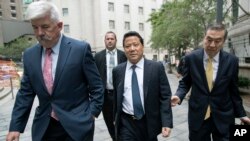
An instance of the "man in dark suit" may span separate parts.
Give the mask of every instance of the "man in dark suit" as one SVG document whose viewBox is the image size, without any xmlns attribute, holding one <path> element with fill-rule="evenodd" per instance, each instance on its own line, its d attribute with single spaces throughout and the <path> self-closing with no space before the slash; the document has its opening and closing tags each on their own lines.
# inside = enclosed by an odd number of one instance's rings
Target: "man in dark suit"
<svg viewBox="0 0 250 141">
<path fill-rule="evenodd" d="M 37 95 L 39 101 L 39 105 L 36 109 L 32 127 L 32 141 L 93 141 L 94 127 L 94 118 L 100 114 L 103 102 L 103 93 L 104 91 L 100 76 L 93 58 L 89 44 L 85 42 L 69 38 L 60 33 L 63 25 L 59 18 L 59 11 L 53 4 L 45 1 L 32 2 L 28 7 L 26 17 L 30 20 L 36 37 L 39 43 L 25 51 L 23 56 L 24 70 L 23 76 L 21 82 L 21 86 L 17 94 L 15 103 L 12 114 L 9 131 L 6 141 L 15 141 L 19 140 L 20 133 L 24 132 L 25 127 L 27 123 L 34 99 Z"/>
<path fill-rule="evenodd" d="M 235 123 L 235 117 L 239 117 L 244 122 L 249 124 L 250 121 L 246 114 L 242 104 L 242 100 L 238 91 L 238 59 L 234 56 L 222 50 L 225 41 L 227 36 L 227 32 L 223 24 L 210 24 L 207 28 L 203 41 L 203 49 L 197 49 L 185 57 L 185 62 L 183 78 L 179 81 L 179 86 L 176 93 L 172 98 L 172 105 L 180 104 L 188 91 L 192 87 L 191 95 L 189 101 L 188 121 L 189 125 L 189 139 L 192 141 L 211 141 L 211 134 L 214 141 L 229 141 L 229 126 Z"/>
<path fill-rule="evenodd" d="M 116 35 L 114 32 L 110 31 L 105 34 L 105 36 L 104 40 L 106 49 L 103 50 L 99 52 L 95 55 L 95 59 L 97 67 L 100 73 L 105 89 L 104 98 L 104 102 L 102 111 L 104 119 L 105 122 L 108 129 L 109 133 L 113 140 L 115 140 L 115 133 L 114 126 L 113 121 L 114 123 L 113 116 L 113 92 L 112 73 L 112 69 L 119 64 L 126 61 L 127 60 L 125 55 L 124 52 L 116 48 L 116 44 L 117 40 Z"/>
<path fill-rule="evenodd" d="M 183 75 L 183 70 L 185 62 L 185 59 L 184 59 L 186 55 L 187 55 L 192 52 L 191 51 L 190 49 L 186 49 L 183 56 L 182 56 L 176 69 L 177 73 L 177 75 L 176 73 L 177 78 L 181 78 Z"/>
<path fill-rule="evenodd" d="M 171 91 L 165 71 L 164 67 L 162 63 L 149 60 L 143 58 L 143 54 L 144 46 L 142 37 L 138 33 L 134 31 L 130 31 L 124 35 L 123 41 L 123 45 L 125 53 L 129 61 L 123 63 L 119 65 L 113 69 L 114 95 L 115 96 L 114 103 L 114 113 L 116 134 L 116 138 L 121 141 L 157 141 L 157 135 L 161 133 L 164 137 L 168 137 L 173 126 L 172 120 L 171 97 Z"/>
</svg>

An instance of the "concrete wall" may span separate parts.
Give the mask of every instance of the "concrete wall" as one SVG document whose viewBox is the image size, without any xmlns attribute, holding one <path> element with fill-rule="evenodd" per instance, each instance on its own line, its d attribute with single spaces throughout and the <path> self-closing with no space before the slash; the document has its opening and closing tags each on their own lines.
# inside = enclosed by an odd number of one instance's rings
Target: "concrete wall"
<svg viewBox="0 0 250 141">
<path fill-rule="evenodd" d="M 23 35 L 28 34 L 33 34 L 33 30 L 31 24 L 29 22 L 17 21 L 1 20 L 0 21 L 0 45 L 4 45 L 2 44 L 7 43 Z"/>
<path fill-rule="evenodd" d="M 70 33 L 64 33 L 71 37 L 89 42 L 93 50 L 97 52 L 105 48 L 104 45 L 104 36 L 106 32 L 111 30 L 115 32 L 117 36 L 117 47 L 123 50 L 122 43 L 123 34 L 129 31 L 124 29 L 124 22 L 130 22 L 130 30 L 138 31 L 144 39 L 145 47 L 150 49 L 150 45 L 149 41 L 151 33 L 151 26 L 150 22 L 147 22 L 149 16 L 153 9 L 158 10 L 161 6 L 164 0 L 101 0 L 62 0 L 49 0 L 56 4 L 60 11 L 64 24 L 69 25 L 70 29 Z M 114 11 L 108 11 L 108 2 L 114 3 Z M 109 20 L 113 20 L 115 23 L 115 29 L 110 29 L 109 24 Z M 129 5 L 130 13 L 124 13 L 124 4 Z M 62 8 L 68 8 L 68 15 L 62 16 Z M 144 23 L 144 31 L 139 31 L 139 23 Z M 138 7 L 143 7 L 143 14 L 138 14 Z M 151 50 L 147 55 L 150 59 L 153 54 Z"/>
<path fill-rule="evenodd" d="M 241 76 L 246 77 L 250 79 L 250 74 L 249 76 L 250 68 L 250 64 L 240 64 L 239 67 L 239 76 Z"/>
</svg>

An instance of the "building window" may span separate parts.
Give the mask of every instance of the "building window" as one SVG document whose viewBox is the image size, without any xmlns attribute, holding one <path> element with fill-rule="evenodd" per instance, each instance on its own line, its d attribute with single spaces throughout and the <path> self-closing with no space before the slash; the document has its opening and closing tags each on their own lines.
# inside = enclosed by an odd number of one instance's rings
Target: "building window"
<svg viewBox="0 0 250 141">
<path fill-rule="evenodd" d="M 139 7 L 138 9 L 138 13 L 139 15 L 143 15 L 144 11 L 143 12 L 143 7 Z"/>
<path fill-rule="evenodd" d="M 15 3 L 15 0 L 10 0 L 11 3 Z"/>
<path fill-rule="evenodd" d="M 156 61 L 157 61 L 157 55 L 153 55 L 153 59 L 151 60 Z"/>
<path fill-rule="evenodd" d="M 113 20 L 109 20 L 109 28 L 111 29 L 115 29 L 115 21 Z"/>
<path fill-rule="evenodd" d="M 33 3 L 31 2 L 34 0 L 24 0 L 24 3 L 27 4 Z"/>
<path fill-rule="evenodd" d="M 114 3 L 112 2 L 108 2 L 108 11 L 112 11 L 113 13 L 114 9 Z"/>
<path fill-rule="evenodd" d="M 70 28 L 68 24 L 65 24 L 64 27 L 64 33 L 70 33 Z"/>
<path fill-rule="evenodd" d="M 144 24 L 143 23 L 139 23 L 139 31 L 144 31 Z"/>
<path fill-rule="evenodd" d="M 63 16 L 68 16 L 68 8 L 62 8 Z"/>
<path fill-rule="evenodd" d="M 130 12 L 129 9 L 129 5 L 124 5 L 124 13 L 129 13 Z"/>
<path fill-rule="evenodd" d="M 16 10 L 16 7 L 14 6 L 10 6 L 11 10 Z"/>
<path fill-rule="evenodd" d="M 130 22 L 125 22 L 124 29 L 126 30 L 130 30 Z"/>
<path fill-rule="evenodd" d="M 0 17 L 2 17 L 2 11 L 0 11 Z"/>
<path fill-rule="evenodd" d="M 12 18 L 16 18 L 16 13 L 11 13 Z"/>
<path fill-rule="evenodd" d="M 151 9 L 152 13 L 153 12 L 157 11 L 155 9 Z"/>
<path fill-rule="evenodd" d="M 249 44 L 250 46 L 250 32 L 248 35 Z"/>
</svg>

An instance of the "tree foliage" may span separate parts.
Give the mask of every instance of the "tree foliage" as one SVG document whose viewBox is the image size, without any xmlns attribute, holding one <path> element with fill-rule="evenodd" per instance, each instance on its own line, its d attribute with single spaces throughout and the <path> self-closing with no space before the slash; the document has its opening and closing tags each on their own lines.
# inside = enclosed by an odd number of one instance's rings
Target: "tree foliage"
<svg viewBox="0 0 250 141">
<path fill-rule="evenodd" d="M 170 50 L 178 50 L 181 48 L 185 48 L 189 46 L 193 47 L 197 47 L 202 38 L 206 24 L 211 22 L 215 20 L 216 10 L 215 11 L 216 5 L 216 0 L 175 0 L 173 1 L 164 3 L 159 11 L 152 13 L 149 20 L 151 23 L 153 28 L 150 42 L 153 49 L 157 49 L 162 48 Z"/>
<path fill-rule="evenodd" d="M 22 52 L 27 48 L 30 47 L 36 43 L 36 40 L 33 39 L 29 37 L 21 37 L 17 39 L 16 40 L 11 42 L 11 43 L 6 44 L 6 45 L 1 47 L 0 45 L 0 55 L 4 56 L 11 59 L 15 61 L 21 61 L 22 56 Z"/>
</svg>

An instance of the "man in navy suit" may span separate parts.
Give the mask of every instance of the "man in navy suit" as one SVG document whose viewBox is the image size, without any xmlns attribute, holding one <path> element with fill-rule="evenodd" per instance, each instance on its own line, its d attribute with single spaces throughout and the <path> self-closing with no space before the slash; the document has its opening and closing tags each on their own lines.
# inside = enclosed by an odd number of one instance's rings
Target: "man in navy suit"
<svg viewBox="0 0 250 141">
<path fill-rule="evenodd" d="M 101 76 L 105 89 L 104 98 L 104 102 L 102 111 L 105 123 L 106 123 L 109 133 L 113 140 L 115 140 L 115 131 L 113 121 L 114 123 L 113 116 L 113 98 L 114 100 L 113 93 L 112 73 L 113 68 L 119 64 L 126 61 L 127 59 L 123 51 L 120 50 L 116 48 L 117 39 L 115 33 L 111 31 L 108 31 L 105 35 L 104 41 L 105 43 L 105 49 L 97 53 L 96 54 L 94 58 L 95 58 L 96 64 Z"/>
<path fill-rule="evenodd" d="M 23 56 L 24 70 L 23 76 L 21 82 L 21 86 L 17 94 L 10 124 L 9 132 L 6 138 L 6 141 L 15 141 L 19 140 L 20 133 L 24 132 L 30 113 L 34 99 L 37 95 L 39 101 L 39 105 L 36 109 L 32 127 L 32 141 L 92 141 L 94 132 L 94 123 L 95 119 L 101 112 L 103 101 L 103 93 L 104 91 L 101 79 L 92 55 L 89 43 L 69 38 L 60 33 L 64 24 L 59 20 L 59 10 L 51 3 L 43 1 L 38 1 L 30 4 L 27 10 L 27 17 L 31 22 L 35 35 L 39 43 L 25 51 Z"/>
<path fill-rule="evenodd" d="M 149 60 L 143 58 L 143 54 L 144 46 L 142 37 L 138 33 L 134 31 L 130 31 L 124 35 L 123 42 L 123 47 L 128 60 L 127 62 L 122 63 L 115 68 L 113 70 L 114 100 L 114 116 L 115 122 L 116 138 L 120 141 L 157 141 L 157 135 L 161 133 L 164 137 L 168 137 L 173 126 L 172 120 L 171 97 L 171 91 L 164 67 L 162 63 Z"/>
<path fill-rule="evenodd" d="M 176 94 L 172 98 L 172 106 L 180 104 L 188 91 L 192 86 L 191 95 L 189 101 L 188 121 L 189 125 L 189 139 L 192 141 L 211 141 L 211 134 L 214 141 L 229 141 L 229 126 L 235 124 L 235 117 L 240 118 L 242 122 L 250 124 L 250 120 L 247 116 L 243 107 L 241 98 L 238 91 L 238 69 L 239 65 L 238 58 L 222 50 L 225 41 L 227 37 L 227 31 L 224 25 L 215 23 L 208 26 L 203 41 L 203 49 L 198 49 L 189 54 L 185 57 L 185 61 L 183 78 L 179 81 L 179 85 Z"/>
</svg>

